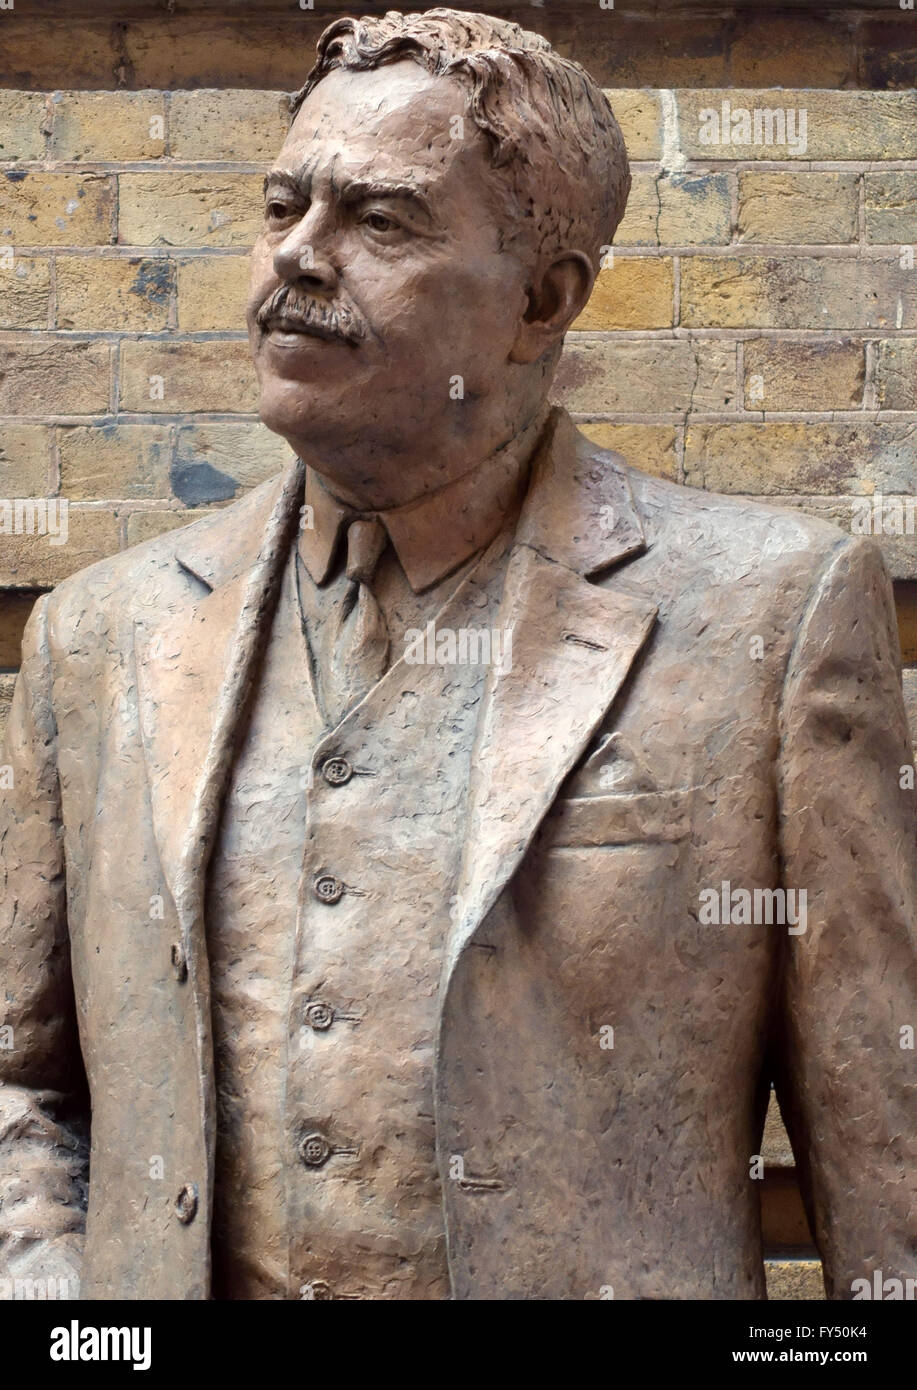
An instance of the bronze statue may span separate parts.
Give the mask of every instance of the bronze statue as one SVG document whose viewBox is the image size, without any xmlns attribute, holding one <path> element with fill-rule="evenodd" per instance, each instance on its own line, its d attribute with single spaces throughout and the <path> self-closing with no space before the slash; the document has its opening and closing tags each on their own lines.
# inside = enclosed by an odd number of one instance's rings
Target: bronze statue
<svg viewBox="0 0 917 1390">
<path fill-rule="evenodd" d="M 593 1299 L 765 1297 L 756 1162 L 771 1079 L 788 1124 L 831 1297 L 852 1298 L 855 1280 L 915 1275 L 915 1086 L 917 833 L 894 612 L 879 551 L 815 519 L 654 480 L 588 442 L 547 398 L 566 332 L 585 304 L 628 197 L 627 152 L 607 102 L 582 69 L 512 23 L 443 9 L 331 24 L 266 187 L 264 225 L 253 254 L 249 326 L 265 422 L 296 454 L 287 471 L 223 511 L 83 571 L 39 601 L 30 624 L 2 762 L 0 964 L 6 1045 L 0 1049 L 0 1273 L 71 1268 L 85 1298 Z"/>
</svg>

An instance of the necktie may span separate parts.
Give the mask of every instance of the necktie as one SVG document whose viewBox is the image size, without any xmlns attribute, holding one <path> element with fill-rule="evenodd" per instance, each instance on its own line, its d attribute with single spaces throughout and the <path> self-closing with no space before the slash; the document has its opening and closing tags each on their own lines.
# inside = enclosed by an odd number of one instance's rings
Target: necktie
<svg viewBox="0 0 917 1390">
<path fill-rule="evenodd" d="M 385 617 L 370 585 L 374 570 L 387 542 L 387 533 L 378 518 L 353 520 L 348 527 L 346 573 L 349 583 L 337 616 L 333 645 L 328 696 L 328 715 L 336 724 L 380 680 L 388 666 L 390 641 Z"/>
</svg>

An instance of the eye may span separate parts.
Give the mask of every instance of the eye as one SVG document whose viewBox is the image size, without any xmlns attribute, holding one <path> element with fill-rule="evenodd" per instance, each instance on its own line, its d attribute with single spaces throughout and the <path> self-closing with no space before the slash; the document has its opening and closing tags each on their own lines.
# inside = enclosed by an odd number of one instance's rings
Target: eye
<svg viewBox="0 0 917 1390">
<path fill-rule="evenodd" d="M 386 235 L 398 232 L 402 230 L 398 222 L 379 211 L 374 210 L 366 212 L 361 219 L 362 224 L 378 235 Z"/>
<path fill-rule="evenodd" d="M 279 198 L 273 197 L 266 203 L 265 210 L 265 215 L 268 220 L 275 221 L 280 221 L 285 220 L 293 215 L 293 209 L 290 204 Z"/>
</svg>

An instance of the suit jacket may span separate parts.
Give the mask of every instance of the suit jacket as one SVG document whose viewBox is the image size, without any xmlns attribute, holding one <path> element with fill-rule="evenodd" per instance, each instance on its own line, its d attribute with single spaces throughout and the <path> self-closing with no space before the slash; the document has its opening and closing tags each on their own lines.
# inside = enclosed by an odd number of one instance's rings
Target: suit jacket
<svg viewBox="0 0 917 1390">
<path fill-rule="evenodd" d="M 512 662 L 490 669 L 478 709 L 459 891 L 453 903 L 439 997 L 436 1122 L 453 1295 L 457 1298 L 764 1297 L 756 1165 L 770 1080 L 776 1079 L 831 1297 L 848 1297 L 857 1276 L 917 1274 L 914 1060 L 901 1031 L 917 1020 L 915 793 L 900 786 L 910 760 L 891 590 L 877 549 L 811 518 L 650 479 L 585 440 L 557 410 L 539 455 L 505 575 L 499 626 L 513 631 Z M 3 759 L 14 783 L 0 798 L 0 975 L 14 1046 L 0 1052 L 0 1252 L 50 1251 L 83 1229 L 80 1180 L 91 1097 L 91 1168 L 83 1261 L 83 1297 L 206 1298 L 214 1144 L 214 1094 L 203 885 L 235 734 L 252 684 L 302 498 L 299 463 L 218 514 L 89 568 L 40 600 L 29 624 Z M 806 891 L 805 923 L 746 923 L 732 895 L 783 888 Z M 729 908 L 725 923 L 708 920 L 711 888 Z"/>
</svg>

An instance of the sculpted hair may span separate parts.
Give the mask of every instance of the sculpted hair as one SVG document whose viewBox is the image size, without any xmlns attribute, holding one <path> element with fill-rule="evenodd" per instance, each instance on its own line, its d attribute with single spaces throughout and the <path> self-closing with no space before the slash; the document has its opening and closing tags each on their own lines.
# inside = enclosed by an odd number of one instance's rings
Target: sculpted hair
<svg viewBox="0 0 917 1390">
<path fill-rule="evenodd" d="M 317 46 L 317 61 L 292 103 L 293 119 L 307 96 L 335 68 L 362 72 L 407 58 L 418 63 L 435 76 L 455 76 L 469 88 L 469 116 L 490 141 L 492 165 L 508 183 L 514 206 L 508 240 L 547 256 L 566 250 L 584 251 L 598 271 L 602 247 L 609 246 L 623 214 L 631 182 L 623 136 L 605 96 L 580 65 L 557 54 L 547 40 L 509 21 L 439 7 L 422 13 L 387 12 L 383 17 L 339 18 L 323 32 Z"/>
</svg>

